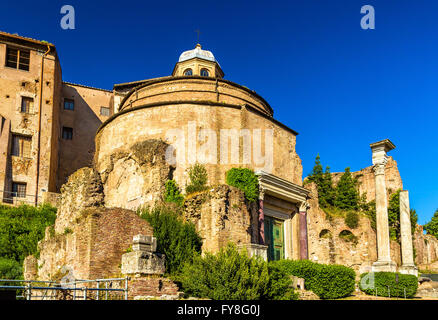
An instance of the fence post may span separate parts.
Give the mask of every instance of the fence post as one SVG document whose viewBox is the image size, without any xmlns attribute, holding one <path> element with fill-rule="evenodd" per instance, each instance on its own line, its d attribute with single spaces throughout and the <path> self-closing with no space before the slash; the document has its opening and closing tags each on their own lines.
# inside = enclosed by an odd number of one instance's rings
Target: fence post
<svg viewBox="0 0 438 320">
<path fill-rule="evenodd" d="M 390 291 L 390 287 L 388 285 L 388 294 L 389 298 L 391 298 Z"/>
<path fill-rule="evenodd" d="M 31 283 L 29 282 L 26 286 L 26 300 L 31 300 Z"/>
<path fill-rule="evenodd" d="M 87 288 L 86 285 L 83 289 L 84 292 L 83 297 L 84 301 L 87 300 Z"/>
<path fill-rule="evenodd" d="M 73 300 L 76 300 L 76 290 L 77 292 L 76 288 L 77 290 L 76 282 L 76 278 L 74 281 L 74 287 Z"/>
<path fill-rule="evenodd" d="M 126 277 L 125 280 L 125 300 L 128 300 L 128 279 L 130 278 Z"/>
<path fill-rule="evenodd" d="M 108 290 L 106 290 L 105 293 L 105 300 L 108 300 Z M 105 288 L 108 289 L 108 283 L 109 282 L 105 281 Z"/>
<path fill-rule="evenodd" d="M 97 290 L 96 293 L 96 300 L 99 300 L 99 290 Z M 97 280 L 97 289 L 99 289 L 99 280 Z"/>
</svg>

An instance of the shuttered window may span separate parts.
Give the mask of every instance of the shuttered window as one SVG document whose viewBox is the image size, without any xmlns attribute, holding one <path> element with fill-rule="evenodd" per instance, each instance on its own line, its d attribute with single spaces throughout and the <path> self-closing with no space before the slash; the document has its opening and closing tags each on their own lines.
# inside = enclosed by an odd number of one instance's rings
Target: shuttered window
<svg viewBox="0 0 438 320">
<path fill-rule="evenodd" d="M 22 70 L 29 71 L 30 57 L 30 51 L 28 50 L 19 49 L 8 47 L 7 46 L 6 53 L 6 61 L 5 66 L 9 67 Z"/>
<path fill-rule="evenodd" d="M 74 100 L 70 99 L 64 99 L 64 110 L 74 110 Z"/>
<path fill-rule="evenodd" d="M 33 107 L 33 102 L 34 102 L 33 98 L 26 97 L 22 97 L 21 110 L 22 113 L 30 113 Z"/>
<path fill-rule="evenodd" d="M 32 139 L 33 138 L 19 135 L 13 135 L 12 138 L 12 147 L 11 154 L 14 156 L 29 158 L 31 157 L 31 145 Z"/>
<path fill-rule="evenodd" d="M 22 183 L 14 182 L 12 184 L 12 196 L 14 197 L 25 198 L 26 196 L 26 187 L 27 187 L 26 183 Z"/>
</svg>

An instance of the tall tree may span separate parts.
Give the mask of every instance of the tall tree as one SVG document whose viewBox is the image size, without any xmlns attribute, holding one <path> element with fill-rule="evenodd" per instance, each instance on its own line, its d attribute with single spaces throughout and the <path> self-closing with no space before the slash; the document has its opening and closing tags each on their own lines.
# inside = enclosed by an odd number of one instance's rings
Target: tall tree
<svg viewBox="0 0 438 320">
<path fill-rule="evenodd" d="M 357 180 L 352 177 L 349 166 L 348 168 L 346 168 L 344 173 L 341 177 L 337 185 L 336 189 L 336 193 L 335 206 L 341 209 L 350 210 L 357 210 L 359 206 L 359 194 L 357 188 Z"/>
<path fill-rule="evenodd" d="M 424 228 L 428 234 L 430 234 L 438 238 L 438 208 L 431 219 L 432 220 L 425 225 L 424 224 Z"/>
<path fill-rule="evenodd" d="M 311 173 L 308 178 L 308 181 L 316 183 L 318 193 L 319 205 L 323 208 L 334 205 L 335 194 L 332 181 L 332 177 L 330 171 L 330 169 L 327 165 L 325 172 L 323 171 L 323 167 L 320 161 L 319 153 L 315 160 L 315 164 Z"/>
</svg>

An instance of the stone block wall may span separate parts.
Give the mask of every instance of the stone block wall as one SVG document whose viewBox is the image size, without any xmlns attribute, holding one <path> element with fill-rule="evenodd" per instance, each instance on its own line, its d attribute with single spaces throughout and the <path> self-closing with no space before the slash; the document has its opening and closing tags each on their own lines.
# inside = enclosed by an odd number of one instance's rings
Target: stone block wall
<svg viewBox="0 0 438 320">
<path fill-rule="evenodd" d="M 258 215 L 256 203 L 247 203 L 244 197 L 244 193 L 237 188 L 225 185 L 219 185 L 207 191 L 196 194 L 188 198 L 185 203 L 185 217 L 194 223 L 203 240 L 202 252 L 208 251 L 215 253 L 228 244 L 228 242 L 232 242 L 238 245 L 243 245 L 253 243 L 258 243 Z"/>
<path fill-rule="evenodd" d="M 177 285 L 169 279 L 161 277 L 153 276 L 149 276 L 145 277 L 137 278 L 132 278 L 128 283 L 128 299 L 139 299 L 150 297 L 172 298 L 176 299 L 179 293 Z"/>
<path fill-rule="evenodd" d="M 57 217 L 55 224 L 55 231 L 58 233 L 63 233 L 66 228 L 80 215 L 82 210 L 86 208 L 103 206 L 103 200 L 104 200 L 102 183 L 99 174 L 92 168 L 85 167 L 78 170 L 70 176 L 67 183 L 62 186 L 61 191 L 61 205 L 58 210 Z"/>
<path fill-rule="evenodd" d="M 137 234 L 152 235 L 152 228 L 134 212 L 129 210 L 116 208 L 88 208 L 82 210 L 73 222 L 69 224 L 63 233 L 56 233 L 51 227 L 47 228 L 44 240 L 39 243 L 40 255 L 38 262 L 38 278 L 48 280 L 46 279 L 60 280 L 67 272 L 63 267 L 70 268 L 75 278 L 86 279 L 93 279 L 120 276 L 121 256 L 132 245 L 132 237 Z"/>
</svg>

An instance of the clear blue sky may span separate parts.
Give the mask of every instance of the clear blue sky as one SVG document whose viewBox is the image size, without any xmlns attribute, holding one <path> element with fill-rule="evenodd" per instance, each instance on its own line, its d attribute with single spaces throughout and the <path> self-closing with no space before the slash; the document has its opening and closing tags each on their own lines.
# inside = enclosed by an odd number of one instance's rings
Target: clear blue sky
<svg viewBox="0 0 438 320">
<path fill-rule="evenodd" d="M 438 73 L 438 30 L 437 23 L 438 1 L 428 0 L 357 0 L 247 1 L 66 1 L 4 1 L 0 13 L 0 30 L 51 42 L 56 45 L 61 61 L 64 80 L 112 90 L 112 84 L 169 75 L 181 52 L 193 48 L 196 43 L 195 29 L 200 29 L 203 48 L 213 52 L 225 72 L 225 78 L 251 88 L 266 98 L 273 108 L 275 118 L 299 132 L 297 139 L 297 151 L 303 162 L 305 176 L 312 170 L 315 156 L 319 152 L 324 166 L 329 165 L 332 171 L 343 171 L 346 166 L 355 171 L 371 165 L 370 143 L 386 138 L 391 139 L 398 148 L 390 153 L 397 161 L 405 189 L 410 191 L 411 205 L 419 214 L 421 223 L 427 222 L 438 207 L 437 135 L 438 101 L 437 79 Z M 376 30 L 362 30 L 360 26 L 360 7 L 367 4 L 373 5 L 376 12 Z M 73 5 L 76 11 L 76 30 L 60 29 L 60 7 L 65 4 Z"/>
</svg>

